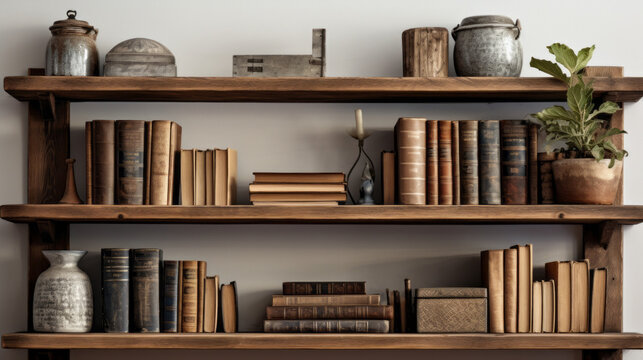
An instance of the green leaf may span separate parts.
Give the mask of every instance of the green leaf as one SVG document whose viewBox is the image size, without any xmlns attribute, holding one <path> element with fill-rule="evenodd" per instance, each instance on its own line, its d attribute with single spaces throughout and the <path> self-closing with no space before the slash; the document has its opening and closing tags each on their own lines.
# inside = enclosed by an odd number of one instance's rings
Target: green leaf
<svg viewBox="0 0 643 360">
<path fill-rule="evenodd" d="M 604 157 L 604 149 L 601 147 L 597 145 L 596 145 L 591 149 L 591 153 L 594 158 L 598 161 L 602 160 Z"/>
<path fill-rule="evenodd" d="M 597 137 L 596 142 L 600 143 L 601 142 L 607 138 L 616 135 L 620 134 L 624 134 L 627 132 L 616 128 L 610 128 L 608 131 L 601 135 Z"/>
<path fill-rule="evenodd" d="M 591 58 L 595 49 L 595 45 L 591 45 L 593 46 L 581 49 L 578 53 L 577 60 L 575 67 L 575 72 L 579 72 L 587 66 L 587 64 Z"/>
<path fill-rule="evenodd" d="M 555 55 L 556 61 L 564 66 L 571 74 L 575 74 L 576 65 L 578 61 L 577 57 L 573 50 L 567 46 L 559 43 L 555 43 L 547 47 L 551 54 Z"/>
<path fill-rule="evenodd" d="M 588 120 L 592 119 L 598 115 L 601 114 L 613 114 L 617 111 L 621 109 L 616 103 L 609 101 L 605 101 L 607 102 L 602 103 L 597 110 L 595 110 L 589 115 Z"/>
<path fill-rule="evenodd" d="M 569 78 L 565 75 L 560 67 L 556 64 L 552 62 L 547 60 L 537 59 L 532 57 L 530 62 L 530 66 L 552 76 L 557 79 L 561 80 L 567 84 L 569 83 Z"/>
<path fill-rule="evenodd" d="M 586 108 L 588 100 L 586 96 L 585 85 L 581 81 L 575 85 L 569 88 L 567 92 L 567 102 L 570 109 L 572 111 L 580 117 L 581 112 Z"/>
<path fill-rule="evenodd" d="M 557 105 L 545 109 L 537 113 L 531 115 L 544 122 L 546 121 L 561 120 L 574 121 L 575 119 L 574 114 L 571 113 L 566 109 L 561 106 Z"/>
</svg>

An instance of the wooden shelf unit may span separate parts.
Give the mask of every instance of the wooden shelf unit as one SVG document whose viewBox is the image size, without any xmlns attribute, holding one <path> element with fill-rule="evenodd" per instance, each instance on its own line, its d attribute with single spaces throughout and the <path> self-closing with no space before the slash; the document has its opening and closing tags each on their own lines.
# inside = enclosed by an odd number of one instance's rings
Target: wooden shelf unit
<svg viewBox="0 0 643 360">
<path fill-rule="evenodd" d="M 583 349 L 585 359 L 622 360 L 622 349 L 643 349 L 643 334 L 622 334 L 623 306 L 623 263 L 622 225 L 643 222 L 643 206 L 622 206 L 622 179 L 616 206 L 550 205 L 494 206 L 344 206 L 333 208 L 283 208 L 242 206 L 218 207 L 54 205 L 61 197 L 65 189 L 66 162 L 70 152 L 70 102 L 83 101 L 272 102 L 431 102 L 564 101 L 565 87 L 552 78 L 322 78 L 318 79 L 160 78 L 46 77 L 41 69 L 31 69 L 28 76 L 4 78 L 4 89 L 17 99 L 28 103 L 28 205 L 5 205 L 0 208 L 1 217 L 9 221 L 27 223 L 29 227 L 28 331 L 32 331 L 32 312 L 33 288 L 38 275 L 49 266 L 41 251 L 49 249 L 69 249 L 69 226 L 73 223 L 97 222 L 112 223 L 266 223 L 483 224 L 583 224 L 584 257 L 594 266 L 610 268 L 604 334 L 247 334 L 54 334 L 16 333 L 2 335 L 2 347 L 29 350 L 29 358 L 46 358 L 52 360 L 69 360 L 69 349 L 141 349 L 524 349 Z M 585 73 L 594 79 L 595 97 L 617 101 L 638 101 L 643 95 L 643 78 L 623 78 L 622 67 L 590 67 Z M 624 129 L 623 112 L 619 111 L 610 117 L 610 125 Z M 613 139 L 617 147 L 623 147 L 622 134 Z"/>
</svg>

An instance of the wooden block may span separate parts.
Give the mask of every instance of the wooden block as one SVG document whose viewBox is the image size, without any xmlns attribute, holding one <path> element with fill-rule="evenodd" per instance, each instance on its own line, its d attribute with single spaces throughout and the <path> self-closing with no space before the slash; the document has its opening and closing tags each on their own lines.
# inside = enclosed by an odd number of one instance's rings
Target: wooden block
<svg viewBox="0 0 643 360">
<path fill-rule="evenodd" d="M 408 77 L 448 77 L 448 37 L 449 33 L 446 28 L 436 27 L 425 27 L 405 30 L 402 34 L 403 62 L 403 76 Z"/>
</svg>

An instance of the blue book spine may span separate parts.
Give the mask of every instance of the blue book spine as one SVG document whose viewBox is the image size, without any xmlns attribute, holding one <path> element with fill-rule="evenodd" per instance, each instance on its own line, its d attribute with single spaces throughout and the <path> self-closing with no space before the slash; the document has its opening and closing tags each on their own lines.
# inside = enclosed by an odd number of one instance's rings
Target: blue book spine
<svg viewBox="0 0 643 360">
<path fill-rule="evenodd" d="M 101 278 L 102 306 L 103 328 L 105 332 L 128 332 L 129 328 L 129 249 L 101 249 L 101 264 L 102 274 Z"/>
</svg>

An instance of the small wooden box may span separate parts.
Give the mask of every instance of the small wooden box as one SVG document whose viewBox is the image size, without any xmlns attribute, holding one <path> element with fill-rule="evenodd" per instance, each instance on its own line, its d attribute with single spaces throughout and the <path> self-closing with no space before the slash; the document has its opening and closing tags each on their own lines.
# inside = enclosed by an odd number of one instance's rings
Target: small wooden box
<svg viewBox="0 0 643 360">
<path fill-rule="evenodd" d="M 417 329 L 419 333 L 487 333 L 487 288 L 421 288 L 416 290 L 416 301 Z"/>
</svg>

